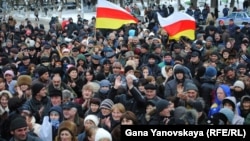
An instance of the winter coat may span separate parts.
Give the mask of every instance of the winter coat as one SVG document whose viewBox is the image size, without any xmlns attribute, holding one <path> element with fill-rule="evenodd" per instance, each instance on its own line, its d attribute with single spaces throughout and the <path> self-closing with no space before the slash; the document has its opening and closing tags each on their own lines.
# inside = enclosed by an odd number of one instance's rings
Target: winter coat
<svg viewBox="0 0 250 141">
<path fill-rule="evenodd" d="M 28 134 L 27 137 L 27 139 L 23 141 L 42 141 L 39 137 L 33 136 Z M 11 141 L 15 141 L 14 137 L 13 137 L 9 140 Z"/>
<path fill-rule="evenodd" d="M 45 97 L 41 99 L 43 100 L 39 101 L 36 99 L 34 98 L 36 97 L 31 97 L 33 98 L 27 101 L 23 104 L 23 107 L 30 109 L 32 114 L 35 118 L 36 119 L 36 123 L 40 123 L 41 125 L 44 116 L 48 114 L 49 110 L 51 107 L 51 103 L 49 97 Z M 40 117 L 39 110 L 42 108 L 40 107 L 44 107 L 44 109 L 41 116 Z"/>
<path fill-rule="evenodd" d="M 201 91 L 199 92 L 200 96 L 204 99 L 205 103 L 205 111 L 207 114 L 214 100 L 214 95 L 213 95 L 216 88 L 216 79 L 213 79 L 209 77 L 202 77 L 201 80 L 201 89 L 200 89 Z"/>
<path fill-rule="evenodd" d="M 227 100 L 231 101 L 234 105 L 235 109 L 234 110 L 234 115 L 232 123 L 232 125 L 243 125 L 244 121 L 244 118 L 240 116 L 238 111 L 239 109 L 237 107 L 236 98 L 233 96 L 229 96 L 231 97 L 226 97 L 224 100 L 226 99 Z"/>
<path fill-rule="evenodd" d="M 143 109 L 145 109 L 145 105 L 146 101 L 145 98 L 136 87 L 132 87 L 129 91 L 131 94 L 132 95 L 126 94 L 117 95 L 117 89 L 112 88 L 110 93 L 108 97 L 110 99 L 116 103 L 121 103 L 126 107 L 126 111 L 127 110 L 134 112 L 138 119 L 139 120 L 143 119 L 142 118 L 143 113 Z"/>
</svg>

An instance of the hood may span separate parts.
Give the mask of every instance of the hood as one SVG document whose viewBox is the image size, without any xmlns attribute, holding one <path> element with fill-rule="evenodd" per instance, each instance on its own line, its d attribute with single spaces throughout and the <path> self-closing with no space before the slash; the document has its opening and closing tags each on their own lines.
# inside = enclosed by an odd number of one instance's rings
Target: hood
<svg viewBox="0 0 250 141">
<path fill-rule="evenodd" d="M 187 78 L 192 79 L 192 75 L 190 70 L 186 67 L 182 65 L 178 64 L 176 64 L 173 68 L 173 73 L 175 78 L 177 72 L 183 72 L 185 77 L 183 78 Z"/>
<path fill-rule="evenodd" d="M 237 108 L 236 98 L 233 96 L 228 96 L 230 97 L 225 97 L 227 98 L 223 99 L 222 103 L 226 102 L 224 101 L 228 101 L 233 102 L 231 103 L 235 105 L 233 105 L 234 107 L 234 112 L 235 114 L 238 113 Z"/>
<path fill-rule="evenodd" d="M 242 97 L 240 103 L 240 107 L 242 107 L 243 100 L 244 101 L 250 101 L 250 96 L 248 95 L 246 95 Z"/>
<path fill-rule="evenodd" d="M 51 111 L 57 111 L 58 112 L 60 116 L 59 121 L 62 122 L 63 120 L 63 111 L 61 106 L 55 106 L 51 107 L 48 113 L 48 115 L 49 115 Z"/>
<path fill-rule="evenodd" d="M 220 86 L 220 89 L 221 87 L 224 92 L 226 96 L 227 97 L 231 96 L 231 91 L 229 86 L 224 84 L 220 85 L 219 85 L 218 89 Z M 216 94 L 216 96 L 215 100 L 218 105 L 221 105 L 222 101 L 218 99 L 217 95 L 217 91 Z"/>
</svg>

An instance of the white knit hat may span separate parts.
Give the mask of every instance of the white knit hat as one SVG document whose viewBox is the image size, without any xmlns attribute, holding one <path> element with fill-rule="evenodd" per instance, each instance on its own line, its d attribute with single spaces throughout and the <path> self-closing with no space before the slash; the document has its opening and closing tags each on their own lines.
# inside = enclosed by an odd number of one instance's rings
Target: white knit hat
<svg viewBox="0 0 250 141">
<path fill-rule="evenodd" d="M 107 140 L 112 141 L 112 138 L 110 132 L 109 132 L 103 128 L 98 128 L 95 135 L 95 141 L 99 141 L 103 139 L 109 139 Z"/>
<path fill-rule="evenodd" d="M 245 86 L 244 82 L 240 80 L 238 80 L 236 81 L 235 82 L 233 86 L 235 86 L 233 87 L 237 86 L 243 89 L 244 91 Z"/>
<path fill-rule="evenodd" d="M 95 115 L 87 115 L 84 120 L 84 124 L 87 120 L 90 120 L 94 122 L 97 127 L 99 124 L 99 120 L 97 116 Z"/>
</svg>

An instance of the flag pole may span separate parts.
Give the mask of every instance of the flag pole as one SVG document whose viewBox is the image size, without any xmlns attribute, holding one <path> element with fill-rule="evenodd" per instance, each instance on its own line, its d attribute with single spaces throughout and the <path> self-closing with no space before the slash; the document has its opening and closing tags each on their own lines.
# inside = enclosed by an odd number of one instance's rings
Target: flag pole
<svg viewBox="0 0 250 141">
<path fill-rule="evenodd" d="M 94 38 L 96 41 L 96 23 L 97 11 L 97 6 L 99 1 L 97 1 L 97 3 L 95 7 L 96 14 L 95 18 L 94 29 Z"/>
</svg>

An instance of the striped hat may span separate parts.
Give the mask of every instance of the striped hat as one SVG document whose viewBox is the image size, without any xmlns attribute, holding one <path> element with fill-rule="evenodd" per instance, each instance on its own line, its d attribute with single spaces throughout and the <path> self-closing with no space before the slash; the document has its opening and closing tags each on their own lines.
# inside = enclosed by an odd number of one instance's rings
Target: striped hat
<svg viewBox="0 0 250 141">
<path fill-rule="evenodd" d="M 100 109 L 104 108 L 107 109 L 111 110 L 111 109 L 114 104 L 112 100 L 110 99 L 106 99 L 102 101 L 100 105 Z"/>
</svg>

